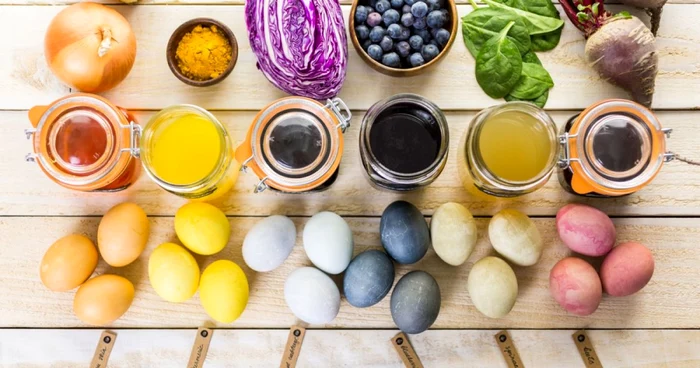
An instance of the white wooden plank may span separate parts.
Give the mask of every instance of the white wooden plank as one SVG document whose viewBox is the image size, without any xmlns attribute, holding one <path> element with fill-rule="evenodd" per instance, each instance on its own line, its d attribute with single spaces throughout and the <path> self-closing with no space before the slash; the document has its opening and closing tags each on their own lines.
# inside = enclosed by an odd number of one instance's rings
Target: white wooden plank
<svg viewBox="0 0 700 368">
<path fill-rule="evenodd" d="M 259 109 L 273 99 L 283 96 L 282 92 L 273 87 L 256 68 L 256 61 L 248 44 L 242 6 L 174 6 L 116 6 L 130 21 L 137 35 L 139 50 L 135 66 L 128 78 L 118 88 L 105 94 L 115 102 L 131 108 L 158 109 L 174 103 L 188 102 L 214 109 Z M 352 109 L 366 109 L 380 99 L 401 92 L 412 92 L 424 95 L 444 109 L 478 109 L 500 102 L 491 99 L 483 93 L 474 78 L 474 61 L 459 36 L 447 57 L 439 66 L 422 75 L 408 78 L 393 78 L 377 73 L 362 61 L 351 45 L 347 79 L 341 95 Z M 27 109 L 35 104 L 49 102 L 66 92 L 66 88 L 57 83 L 42 64 L 43 37 L 50 20 L 62 7 L 9 6 L 0 10 L 0 33 L 14 35 L 6 39 L 0 54 L 0 109 Z M 184 21 L 200 16 L 216 18 L 228 24 L 239 39 L 240 52 L 237 66 L 229 77 L 217 86 L 206 88 L 189 87 L 177 80 L 166 66 L 165 46 L 172 31 Z M 655 108 L 694 109 L 700 106 L 700 68 L 695 61 L 700 57 L 700 25 L 696 20 L 700 14 L 700 6 L 672 4 L 666 6 L 657 44 L 660 56 L 660 71 L 657 81 Z M 547 106 L 552 109 L 567 109 L 582 108 L 605 97 L 624 97 L 625 93 L 601 80 L 583 60 L 584 37 L 567 21 L 560 44 L 554 51 L 539 54 L 556 83 Z M 457 8 L 462 16 L 471 11 L 471 6 L 461 5 Z M 342 7 L 346 15 L 350 9 L 347 5 Z"/>
</svg>

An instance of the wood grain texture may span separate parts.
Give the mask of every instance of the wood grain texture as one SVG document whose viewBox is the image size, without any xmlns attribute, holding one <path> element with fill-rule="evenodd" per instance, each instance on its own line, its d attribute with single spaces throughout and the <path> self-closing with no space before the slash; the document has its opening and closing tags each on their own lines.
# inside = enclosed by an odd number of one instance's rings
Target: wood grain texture
<svg viewBox="0 0 700 368">
<path fill-rule="evenodd" d="M 441 289 L 442 307 L 434 328 L 510 328 L 700 328 L 700 295 L 697 291 L 700 278 L 697 268 L 700 261 L 700 249 L 697 245 L 700 223 L 697 219 L 617 219 L 618 241 L 636 240 L 647 244 L 654 255 L 656 267 L 652 281 L 638 294 L 621 298 L 604 297 L 599 309 L 590 317 L 578 317 L 567 314 L 551 297 L 548 290 L 550 270 L 556 262 L 570 253 L 558 238 L 553 219 L 535 219 L 544 240 L 545 250 L 539 263 L 533 267 L 514 267 L 519 283 L 519 296 L 514 308 L 506 318 L 490 319 L 482 315 L 473 307 L 466 288 L 467 277 L 473 263 L 485 256 L 493 254 L 486 232 L 487 219 L 478 219 L 478 243 L 468 262 L 459 267 L 446 266 L 431 249 L 424 259 L 412 266 L 397 266 L 396 281 L 410 270 L 425 270 L 435 277 Z M 202 270 L 216 259 L 230 259 L 242 266 L 250 282 L 250 298 L 247 308 L 234 324 L 217 324 L 208 317 L 200 305 L 198 296 L 179 304 L 165 302 L 153 291 L 147 278 L 148 256 L 157 245 L 167 241 L 177 241 L 171 217 L 151 218 L 151 234 L 146 251 L 132 265 L 114 270 L 100 261 L 96 274 L 117 273 L 132 281 L 136 288 L 136 297 L 129 311 L 111 327 L 158 328 L 212 326 L 240 328 L 286 328 L 298 322 L 287 307 L 283 295 L 283 287 L 287 274 L 309 262 L 301 246 L 301 234 L 307 219 L 295 218 L 298 236 L 297 245 L 283 266 L 269 273 L 254 273 L 242 262 L 241 247 L 244 235 L 260 218 L 231 218 L 232 236 L 227 247 L 217 255 L 197 258 Z M 39 263 L 47 247 L 60 237 L 75 232 L 84 234 L 95 240 L 98 218 L 29 217 L 25 218 L 0 218 L 0 239 L 4 239 L 0 268 L 5 270 L 0 278 L 0 327 L 85 327 L 72 313 L 73 292 L 55 293 L 43 288 L 38 276 Z M 353 308 L 343 298 L 339 315 L 328 325 L 310 327 L 339 328 L 394 328 L 387 297 L 377 305 L 364 309 Z M 346 218 L 354 234 L 355 254 L 368 249 L 380 248 L 378 218 Z"/>
<path fill-rule="evenodd" d="M 636 330 L 632 331 L 594 330 L 587 332 L 606 368 L 692 368 L 700 366 L 700 352 L 697 348 L 700 338 L 700 331 L 666 330 Z M 85 365 L 100 334 L 99 330 L 10 330 L 0 330 L 0 365 L 7 368 L 24 368 L 33 367 L 72 368 Z M 297 367 L 352 367 L 397 368 L 404 367 L 388 341 L 397 331 L 337 330 L 308 330 Z M 474 367 L 503 368 L 507 367 L 493 339 L 496 330 L 465 331 L 431 330 L 409 338 L 426 367 Z M 109 368 L 146 367 L 152 368 L 184 366 L 196 330 L 117 330 L 118 339 L 110 359 Z M 215 330 L 205 367 L 271 367 L 278 366 L 288 330 Z M 509 332 L 517 344 L 525 367 L 552 368 L 584 368 L 583 364 L 570 337 L 572 330 L 542 331 L 517 330 Z"/>
<path fill-rule="evenodd" d="M 132 72 L 122 84 L 104 96 L 128 108 L 157 109 L 176 103 L 194 103 L 210 109 L 259 109 L 274 99 L 283 96 L 256 68 L 256 60 L 249 47 L 242 6 L 116 6 L 129 19 L 138 39 L 138 55 Z M 459 36 L 445 60 L 436 68 L 416 77 L 392 78 L 375 72 L 360 59 L 353 47 L 349 46 L 348 77 L 340 95 L 352 109 L 366 109 L 378 100 L 400 92 L 417 92 L 432 100 L 445 110 L 479 109 L 501 102 L 491 99 L 482 92 L 474 77 L 474 61 Z M 0 33 L 16 35 L 6 39 L 0 52 L 0 109 L 27 109 L 36 104 L 50 102 L 68 91 L 48 71 L 42 56 L 44 32 L 51 19 L 63 7 L 9 6 L 0 11 Z M 671 4 L 665 7 L 657 42 L 660 72 L 657 79 L 654 107 L 659 108 L 690 109 L 700 107 L 700 65 L 696 62 L 700 57 L 700 8 L 690 5 Z M 232 74 L 223 82 L 211 88 L 198 88 L 185 85 L 175 78 L 167 67 L 165 56 L 165 46 L 172 31 L 183 22 L 198 16 L 215 18 L 229 25 L 239 40 L 240 48 L 238 63 Z M 584 61 L 584 37 L 567 21 L 560 44 L 554 51 L 539 54 L 555 82 L 547 107 L 551 109 L 572 109 L 583 108 L 605 97 L 626 97 L 625 93 L 601 80 Z M 461 5 L 457 8 L 461 17 L 471 11 L 470 6 Z M 636 11 L 637 15 L 645 19 L 644 11 Z M 346 17 L 350 6 L 344 5 Z"/>
<path fill-rule="evenodd" d="M 666 164 L 655 181 L 641 191 L 628 197 L 613 199 L 585 199 L 569 194 L 562 189 L 555 174 L 545 187 L 531 194 L 515 199 L 495 199 L 472 195 L 465 190 L 458 175 L 457 161 L 459 141 L 474 115 L 470 112 L 447 112 L 451 141 L 448 162 L 441 176 L 432 184 L 423 190 L 400 194 L 374 189 L 365 178 L 359 155 L 358 135 L 363 112 L 355 112 L 351 128 L 345 135 L 345 150 L 338 179 L 327 191 L 310 194 L 284 194 L 268 191 L 253 195 L 252 190 L 258 179 L 253 173 L 241 174 L 233 191 L 217 204 L 229 215 L 260 215 L 281 214 L 309 216 L 321 210 L 331 210 L 343 215 L 366 216 L 380 216 L 385 207 L 394 200 L 403 199 L 413 202 L 427 215 L 443 203 L 453 201 L 466 204 L 475 215 L 491 215 L 506 206 L 517 208 L 531 215 L 555 215 L 558 209 L 569 202 L 586 202 L 614 215 L 675 216 L 700 215 L 700 169 L 678 162 Z M 172 215 L 186 201 L 162 190 L 144 174 L 132 188 L 120 193 L 81 193 L 62 188 L 45 176 L 36 164 L 24 162 L 24 155 L 31 150 L 29 141 L 24 139 L 23 129 L 29 126 L 25 112 L 0 112 L 0 173 L 6 173 L 0 176 L 0 215 L 88 215 L 103 214 L 113 205 L 128 200 L 138 202 L 150 215 Z M 700 132 L 697 128 L 700 112 L 660 112 L 659 117 L 664 125 L 674 129 L 673 137 L 668 140 L 669 148 L 676 152 L 700 159 L 697 149 L 700 144 Z M 254 112 L 214 112 L 234 136 L 240 142 L 254 116 Z M 563 125 L 574 112 L 553 112 L 552 116 L 559 125 Z M 137 120 L 144 126 L 153 113 L 136 113 Z"/>
</svg>

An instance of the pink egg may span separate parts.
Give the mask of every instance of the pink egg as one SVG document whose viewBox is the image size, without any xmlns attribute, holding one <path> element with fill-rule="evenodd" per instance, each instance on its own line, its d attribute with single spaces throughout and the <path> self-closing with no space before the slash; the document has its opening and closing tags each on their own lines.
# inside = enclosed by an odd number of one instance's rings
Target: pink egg
<svg viewBox="0 0 700 368">
<path fill-rule="evenodd" d="M 602 256 L 608 253 L 614 246 L 616 235 L 616 231 L 613 223 L 607 215 L 598 209 L 589 206 L 578 204 L 570 204 L 561 208 L 556 215 L 556 223 L 558 232 L 561 239 L 571 250 L 584 255 L 593 256 Z"/>
<path fill-rule="evenodd" d="M 559 261 L 552 269 L 550 273 L 550 292 L 553 297 L 564 309 L 573 314 L 581 316 L 586 316 L 592 314 L 598 307 L 602 298 L 602 288 L 600 279 L 594 268 L 582 259 L 572 257 L 568 257 Z"/>
<path fill-rule="evenodd" d="M 633 294 L 642 289 L 651 280 L 654 270 L 654 261 L 653 256 L 650 250 L 642 244 L 635 242 L 627 242 L 619 245 L 612 250 L 605 258 L 601 266 L 600 275 L 603 286 L 606 293 L 613 296 L 625 296 Z"/>
</svg>

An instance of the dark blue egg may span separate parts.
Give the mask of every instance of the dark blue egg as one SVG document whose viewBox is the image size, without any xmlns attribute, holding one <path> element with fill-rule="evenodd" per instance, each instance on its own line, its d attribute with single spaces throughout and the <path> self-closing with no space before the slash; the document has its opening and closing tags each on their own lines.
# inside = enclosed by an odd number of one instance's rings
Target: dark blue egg
<svg viewBox="0 0 700 368">
<path fill-rule="evenodd" d="M 441 307 L 441 295 L 439 286 L 434 278 L 426 272 L 422 271 L 412 271 L 401 278 L 396 285 L 392 293 L 390 303 L 392 318 L 397 327 L 406 333 L 413 334 L 421 333 L 431 327 L 437 318 Z"/>
<path fill-rule="evenodd" d="M 380 223 L 380 233 L 382 245 L 390 256 L 397 262 L 401 264 L 412 264 L 418 262 L 426 253 L 431 243 L 428 225 L 420 211 L 413 204 L 403 201 L 396 201 L 388 206 L 383 212 Z"/>
<path fill-rule="evenodd" d="M 389 293 L 394 281 L 394 266 L 392 261 L 385 253 L 378 250 L 367 250 L 357 255 L 351 262 L 345 272 L 343 282 L 343 288 L 345 297 L 350 304 L 356 307 L 363 308 L 371 306 L 378 303 Z"/>
</svg>

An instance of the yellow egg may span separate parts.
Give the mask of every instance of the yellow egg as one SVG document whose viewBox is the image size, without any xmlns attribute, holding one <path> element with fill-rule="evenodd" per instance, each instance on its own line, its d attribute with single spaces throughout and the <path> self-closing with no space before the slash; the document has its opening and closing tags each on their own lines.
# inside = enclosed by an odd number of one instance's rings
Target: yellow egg
<svg viewBox="0 0 700 368">
<path fill-rule="evenodd" d="M 150 256 L 148 266 L 149 280 L 156 293 L 165 300 L 171 302 L 182 302 L 193 296 L 197 290 L 199 283 L 199 268 L 197 263 L 193 256 L 185 249 L 179 245 L 172 243 L 164 243 L 157 247 Z"/>
<path fill-rule="evenodd" d="M 110 265 L 116 267 L 122 267 L 128 265 L 138 258 L 145 248 L 148 241 L 149 233 L 149 222 L 146 213 L 138 205 L 131 203 L 122 203 L 112 208 L 105 214 L 100 223 L 98 229 L 97 242 L 100 253 L 104 260 Z"/>
<path fill-rule="evenodd" d="M 75 296 L 73 306 L 74 313 L 79 319 L 88 324 L 98 326 L 108 325 L 120 318 L 129 308 L 134 298 L 134 286 L 130 281 L 123 277 L 109 274 L 104 274 L 91 279 L 84 283 L 78 290 Z"/>
<path fill-rule="evenodd" d="M 211 204 L 200 202 L 192 202 L 183 206 L 176 212 L 175 219 L 175 230 L 178 237 L 183 244 L 190 250 L 195 253 L 203 255 L 212 255 L 222 250 L 228 242 L 231 231 L 229 221 L 223 212 Z"/>
<path fill-rule="evenodd" d="M 242 313 L 247 305 L 249 294 L 249 290 L 247 278 L 242 269 L 236 263 L 226 260 L 220 260 L 213 263 L 206 268 L 201 276 L 199 292 L 201 304 L 209 316 L 215 320 L 224 323 L 230 323 L 236 320 Z"/>
<path fill-rule="evenodd" d="M 98 262 L 98 255 L 96 247 L 91 240 L 81 235 L 73 234 L 64 237 L 53 243 L 46 252 L 41 262 L 40 271 L 40 277 L 43 284 L 49 289 L 53 291 L 65 291 L 73 289 L 79 286 L 88 279 L 95 269 Z"/>
</svg>

